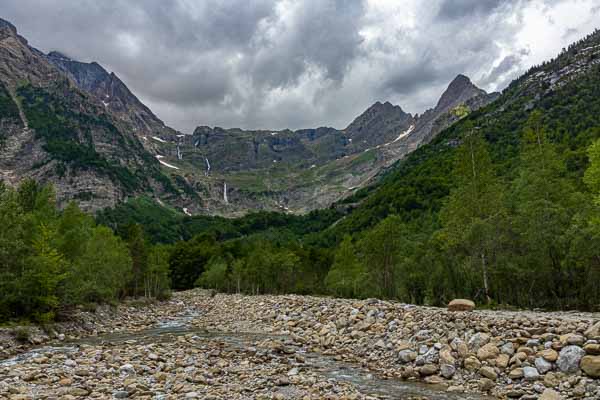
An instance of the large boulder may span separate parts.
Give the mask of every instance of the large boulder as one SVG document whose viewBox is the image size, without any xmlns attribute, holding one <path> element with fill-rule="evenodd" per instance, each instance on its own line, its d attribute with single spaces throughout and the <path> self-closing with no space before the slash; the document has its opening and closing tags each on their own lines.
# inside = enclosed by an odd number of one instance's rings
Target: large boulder
<svg viewBox="0 0 600 400">
<path fill-rule="evenodd" d="M 465 299 L 453 299 L 448 305 L 448 311 L 473 311 L 475 308 L 475 304 L 473 301 Z"/>
<path fill-rule="evenodd" d="M 572 345 L 564 347 L 560 352 L 556 363 L 558 368 L 561 372 L 568 373 L 576 373 L 579 369 L 579 364 L 583 356 L 585 356 L 585 352 L 582 348 L 577 346 Z"/>
<path fill-rule="evenodd" d="M 599 321 L 585 331 L 584 335 L 589 339 L 600 339 L 600 321 Z"/>
<path fill-rule="evenodd" d="M 596 378 L 600 378 L 600 356 L 595 356 L 587 355 L 582 358 L 580 363 L 581 368 L 585 373 L 591 377 Z"/>
</svg>

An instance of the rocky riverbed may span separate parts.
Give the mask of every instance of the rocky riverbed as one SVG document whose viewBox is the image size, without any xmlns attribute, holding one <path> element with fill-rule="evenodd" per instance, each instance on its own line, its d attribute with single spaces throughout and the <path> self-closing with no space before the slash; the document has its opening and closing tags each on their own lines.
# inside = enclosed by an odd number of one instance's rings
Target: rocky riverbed
<svg viewBox="0 0 600 400">
<path fill-rule="evenodd" d="M 56 326 L 46 338 L 37 332 L 32 341 L 38 344 L 27 349 L 0 335 L 0 399 L 108 398 L 173 399 L 180 398 L 235 399 L 480 399 L 488 398 L 553 399 L 600 399 L 600 315 L 585 313 L 500 312 L 496 311 L 450 312 L 444 309 L 414 306 L 372 299 L 359 301 L 301 296 L 270 296 L 212 295 L 208 291 L 196 290 L 175 294 L 169 302 L 144 305 L 123 304 L 115 311 L 101 309 L 96 314 L 80 313 L 77 324 Z"/>
</svg>

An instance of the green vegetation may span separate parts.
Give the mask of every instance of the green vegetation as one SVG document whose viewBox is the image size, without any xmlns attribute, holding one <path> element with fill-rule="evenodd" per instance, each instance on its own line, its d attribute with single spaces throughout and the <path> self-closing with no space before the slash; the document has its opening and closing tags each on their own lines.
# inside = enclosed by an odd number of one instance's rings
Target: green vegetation
<svg viewBox="0 0 600 400">
<path fill-rule="evenodd" d="M 93 131 L 99 131 L 115 140 L 121 140 L 120 146 L 125 146 L 124 140 L 115 127 L 104 114 L 97 116 L 80 112 L 77 104 L 71 104 L 69 98 L 63 98 L 46 89 L 26 84 L 17 89 L 17 93 L 30 127 L 34 129 L 37 137 L 45 141 L 44 149 L 49 153 L 52 158 L 75 170 L 93 170 L 107 175 L 116 183 L 121 184 L 127 191 L 134 191 L 147 182 L 143 175 L 133 173 L 126 167 L 106 159 L 95 150 L 92 138 Z M 60 91 L 65 82 L 57 82 L 56 90 Z"/>
<path fill-rule="evenodd" d="M 168 255 L 163 246 L 152 246 L 147 243 L 140 228 L 130 227 L 131 235 L 125 242 L 106 227 L 97 225 L 92 217 L 80 211 L 73 202 L 62 211 L 57 210 L 51 186 L 42 186 L 31 180 L 25 180 L 16 191 L 0 184 L 0 294 L 0 321 L 28 318 L 43 323 L 53 320 L 77 305 L 99 303 L 111 303 L 124 296 L 163 297 L 168 294 Z"/>
</svg>

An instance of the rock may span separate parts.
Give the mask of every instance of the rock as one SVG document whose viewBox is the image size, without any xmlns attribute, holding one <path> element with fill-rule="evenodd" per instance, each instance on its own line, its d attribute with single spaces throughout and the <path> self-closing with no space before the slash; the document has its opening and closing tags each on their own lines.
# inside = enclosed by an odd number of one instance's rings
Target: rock
<svg viewBox="0 0 600 400">
<path fill-rule="evenodd" d="M 544 377 L 544 385 L 547 387 L 555 387 L 559 385 L 560 384 L 560 380 L 557 374 L 553 373 L 554 372 L 548 372 Z"/>
<path fill-rule="evenodd" d="M 479 360 L 483 361 L 495 358 L 499 355 L 500 351 L 496 346 L 491 343 L 488 343 L 480 348 L 477 352 L 477 356 Z"/>
<path fill-rule="evenodd" d="M 456 312 L 459 311 L 473 311 L 475 308 L 475 304 L 473 301 L 465 299 L 453 299 L 448 305 L 448 311 Z"/>
<path fill-rule="evenodd" d="M 600 378 L 600 356 L 596 356 L 586 355 L 581 359 L 581 363 L 580 365 L 582 370 L 589 376 L 595 378 Z"/>
<path fill-rule="evenodd" d="M 509 372 L 509 378 L 514 380 L 515 379 L 519 379 L 523 377 L 524 375 L 524 373 L 523 368 L 515 368 Z"/>
<path fill-rule="evenodd" d="M 498 367 L 503 369 L 507 367 L 510 359 L 508 355 L 504 354 L 500 354 L 496 359 L 495 362 Z"/>
<path fill-rule="evenodd" d="M 488 366 L 484 366 L 479 369 L 479 374 L 493 381 L 494 381 L 499 377 L 494 369 L 494 368 Z"/>
<path fill-rule="evenodd" d="M 582 358 L 585 354 L 585 351 L 581 348 L 577 346 L 572 345 L 563 348 L 560 352 L 556 363 L 558 368 L 561 372 L 568 373 L 576 373 L 579 369 L 579 364 Z"/>
<path fill-rule="evenodd" d="M 81 388 L 80 388 L 75 387 L 68 390 L 68 393 L 73 396 L 88 396 L 89 392 L 90 393 L 88 390 Z"/>
<path fill-rule="evenodd" d="M 116 398 L 120 399 L 127 398 L 129 397 L 129 393 L 126 391 L 120 390 L 112 393 L 113 397 Z"/>
<path fill-rule="evenodd" d="M 515 352 L 513 344 L 510 342 L 508 342 L 503 345 L 502 345 L 500 350 L 502 354 L 509 355 L 507 356 L 512 356 Z"/>
<path fill-rule="evenodd" d="M 299 369 L 295 367 L 293 368 L 289 371 L 288 371 L 287 375 L 290 376 L 295 376 L 299 374 Z"/>
<path fill-rule="evenodd" d="M 538 372 L 543 375 L 550 371 L 552 368 L 552 363 L 551 363 L 542 357 L 539 357 L 535 359 L 535 368 L 536 366 Z"/>
<path fill-rule="evenodd" d="M 490 337 L 489 335 L 485 333 L 479 332 L 474 335 L 469 339 L 468 343 L 469 347 L 475 350 L 477 350 L 482 346 L 486 344 L 490 341 Z"/>
<path fill-rule="evenodd" d="M 437 373 L 438 369 L 438 366 L 434 364 L 427 364 L 423 366 L 419 369 L 419 371 L 420 375 L 425 376 L 433 375 L 433 374 Z"/>
<path fill-rule="evenodd" d="M 540 375 L 537 369 L 533 367 L 524 367 L 523 370 L 523 375 L 524 379 L 530 381 L 534 381 L 539 379 Z"/>
<path fill-rule="evenodd" d="M 559 393 L 551 389 L 545 389 L 544 391 L 538 399 L 539 400 L 561 400 L 561 397 Z"/>
<path fill-rule="evenodd" d="M 600 339 L 600 321 L 599 321 L 585 331 L 584 334 L 588 339 Z"/>
<path fill-rule="evenodd" d="M 566 341 L 567 344 L 572 345 L 581 346 L 585 343 L 586 339 L 583 336 L 579 335 L 569 335 L 569 336 Z"/>
<path fill-rule="evenodd" d="M 464 360 L 464 366 L 467 370 L 472 371 L 478 370 L 480 368 L 481 364 L 481 363 L 476 357 L 470 356 Z"/>
<path fill-rule="evenodd" d="M 440 367 L 440 372 L 443 377 L 447 379 L 451 379 L 455 374 L 456 373 L 456 369 L 454 365 L 446 364 L 442 364 Z"/>
<path fill-rule="evenodd" d="M 558 358 L 558 352 L 552 349 L 546 349 L 537 354 L 547 361 L 551 362 L 555 362 Z"/>
<path fill-rule="evenodd" d="M 584 346 L 584 350 L 585 350 L 587 354 L 594 355 L 600 355 L 600 344 L 595 343 L 591 343 Z"/>
<path fill-rule="evenodd" d="M 126 374 L 135 374 L 136 371 L 135 370 L 134 366 L 131 364 L 123 364 L 119 369 L 121 373 Z"/>
<path fill-rule="evenodd" d="M 439 355 L 439 360 L 440 364 L 447 364 L 454 365 L 456 361 L 454 357 L 453 357 L 451 353 L 451 349 L 449 347 L 445 347 L 440 350 Z"/>
<path fill-rule="evenodd" d="M 478 386 L 481 391 L 486 392 L 491 390 L 495 387 L 495 383 L 491 379 L 485 378 L 481 378 L 483 379 L 478 380 Z"/>
<path fill-rule="evenodd" d="M 407 349 L 403 350 L 398 353 L 399 360 L 404 363 L 408 363 L 414 361 L 417 357 L 417 353 L 411 350 Z"/>
</svg>

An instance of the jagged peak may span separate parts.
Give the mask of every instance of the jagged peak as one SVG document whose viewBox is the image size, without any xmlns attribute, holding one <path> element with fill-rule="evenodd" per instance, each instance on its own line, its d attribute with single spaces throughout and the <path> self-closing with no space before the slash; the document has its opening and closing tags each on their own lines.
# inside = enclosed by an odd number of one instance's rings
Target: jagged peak
<svg viewBox="0 0 600 400">
<path fill-rule="evenodd" d="M 462 74 L 458 74 L 450 83 L 447 88 L 443 93 L 438 102 L 436 107 L 445 107 L 452 103 L 455 100 L 463 95 L 466 91 L 475 92 L 480 92 L 481 94 L 485 94 L 485 91 L 479 88 L 473 84 L 469 77 Z"/>
<path fill-rule="evenodd" d="M 47 56 L 52 58 L 59 59 L 66 61 L 74 61 L 70 57 L 59 51 L 58 51 L 55 50 L 48 53 Z"/>
<path fill-rule="evenodd" d="M 13 34 L 17 34 L 17 30 L 15 26 L 11 23 L 8 21 L 1 18 L 0 19 L 0 29 L 7 29 L 13 32 Z"/>
</svg>

